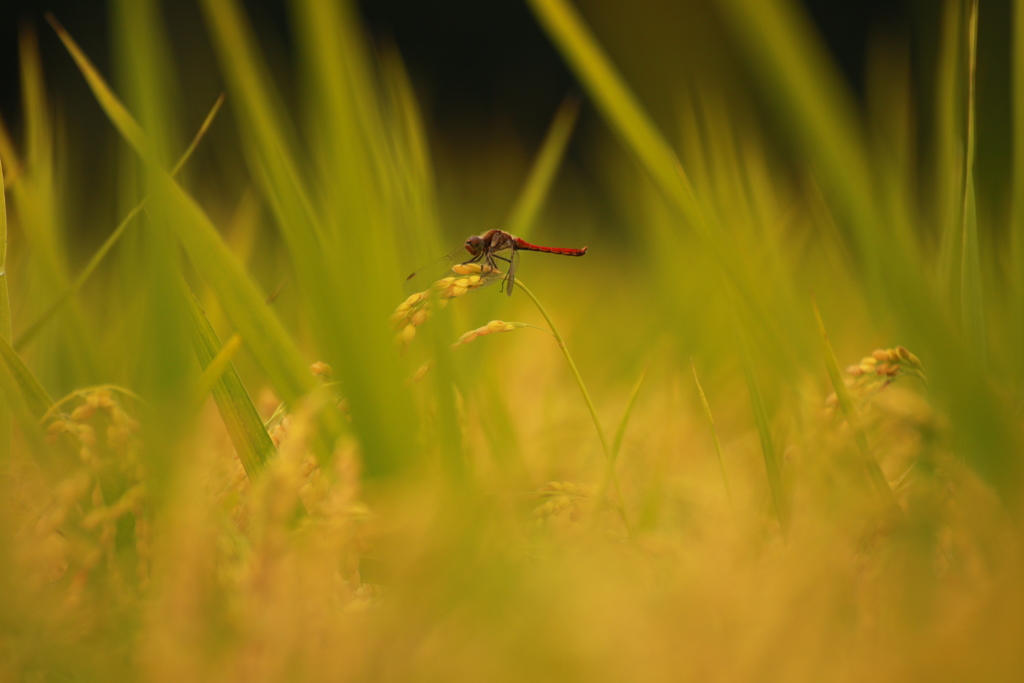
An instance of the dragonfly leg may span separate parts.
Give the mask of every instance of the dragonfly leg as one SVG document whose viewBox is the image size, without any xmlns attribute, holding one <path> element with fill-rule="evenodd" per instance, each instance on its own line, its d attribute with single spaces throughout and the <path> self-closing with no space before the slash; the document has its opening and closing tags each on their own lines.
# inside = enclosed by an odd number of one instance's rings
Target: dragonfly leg
<svg viewBox="0 0 1024 683">
<path fill-rule="evenodd" d="M 494 270 L 499 270 L 496 265 L 495 260 L 501 260 L 506 262 L 510 262 L 507 258 L 493 254 L 487 254 L 487 265 Z M 505 285 L 505 281 L 503 278 L 499 291 L 504 291 Z"/>
<path fill-rule="evenodd" d="M 511 295 L 514 279 L 514 275 L 515 265 L 512 258 L 505 257 L 493 254 L 490 257 L 492 267 L 494 267 L 494 260 L 500 260 L 506 262 L 508 266 L 505 277 L 502 282 L 500 291 L 506 292 L 507 294 Z"/>
</svg>

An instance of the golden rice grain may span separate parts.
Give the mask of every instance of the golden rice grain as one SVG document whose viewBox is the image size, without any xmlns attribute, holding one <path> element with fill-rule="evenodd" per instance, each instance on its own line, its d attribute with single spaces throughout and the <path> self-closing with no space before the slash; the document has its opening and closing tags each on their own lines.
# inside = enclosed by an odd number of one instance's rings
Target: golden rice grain
<svg viewBox="0 0 1024 683">
<path fill-rule="evenodd" d="M 87 402 L 74 409 L 71 415 L 71 419 L 79 422 L 88 420 L 92 417 L 96 410 L 96 406 Z"/>
<path fill-rule="evenodd" d="M 333 374 L 333 370 L 330 365 L 321 361 L 318 361 L 311 364 L 310 369 L 314 375 L 326 378 L 330 378 Z"/>
</svg>

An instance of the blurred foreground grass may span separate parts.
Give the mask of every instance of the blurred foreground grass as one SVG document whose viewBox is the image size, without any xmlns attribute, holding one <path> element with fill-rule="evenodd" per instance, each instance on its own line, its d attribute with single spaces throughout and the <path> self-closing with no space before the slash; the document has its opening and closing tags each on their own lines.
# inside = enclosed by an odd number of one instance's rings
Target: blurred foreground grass
<svg viewBox="0 0 1024 683">
<path fill-rule="evenodd" d="M 26 31 L 21 43 L 24 139 L 0 138 L 6 205 L 0 212 L 8 252 L 0 262 L 0 385 L 0 678 L 15 680 L 908 680 L 1010 680 L 1024 670 L 1024 566 L 1020 548 L 1024 313 L 1024 16 L 1018 10 L 1014 59 L 1015 165 L 1006 226 L 977 212 L 973 166 L 976 5 L 947 1 L 936 88 L 934 139 L 918 139 L 910 125 L 907 65 L 884 51 L 870 70 L 868 117 L 859 116 L 805 20 L 784 0 L 721 0 L 716 3 L 786 131 L 786 154 L 767 143 L 737 94 L 710 88 L 681 99 L 675 131 L 660 131 L 572 7 L 562 0 L 531 0 L 531 6 L 622 145 L 594 142 L 585 156 L 607 188 L 605 220 L 573 186 L 547 197 L 578 113 L 578 102 L 563 105 L 525 180 L 509 149 L 495 155 L 492 183 L 524 187 L 514 206 L 462 206 L 435 190 L 430 149 L 409 81 L 394 50 L 368 46 L 349 6 L 295 0 L 296 88 L 282 95 L 235 0 L 200 1 L 227 93 L 202 126 L 182 113 L 182 82 L 153 0 L 113 0 L 117 79 L 96 72 L 68 35 L 53 23 L 125 145 L 115 188 L 66 173 L 67 140 L 47 98 L 34 36 Z M 498 226 L 555 246 L 591 246 L 584 260 L 525 255 L 520 275 L 543 305 L 458 283 L 443 291 L 448 304 L 426 321 L 416 300 L 396 314 L 404 274 L 466 238 L 445 224 L 479 233 Z M 75 204 L 83 186 L 117 200 L 121 214 L 89 219 Z M 236 135 L 200 168 L 188 160 L 221 127 Z M 110 239 L 97 253 L 79 253 L 83 220 Z M 474 168 L 442 171 L 478 184 Z M 570 354 L 545 332 L 548 314 Z M 936 162 L 920 171 L 917 148 Z M 506 224 L 477 226 L 478 214 Z"/>
</svg>

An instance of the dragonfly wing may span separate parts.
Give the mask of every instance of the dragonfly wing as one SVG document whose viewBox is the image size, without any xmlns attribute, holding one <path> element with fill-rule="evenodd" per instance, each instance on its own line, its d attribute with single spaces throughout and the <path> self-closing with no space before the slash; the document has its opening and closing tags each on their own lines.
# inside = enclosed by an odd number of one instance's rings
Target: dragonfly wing
<svg viewBox="0 0 1024 683">
<path fill-rule="evenodd" d="M 487 285 L 497 281 L 501 281 L 505 290 L 510 292 L 509 288 L 511 284 L 514 273 L 518 260 L 518 251 L 512 248 L 507 248 L 491 251 L 488 257 L 490 264 L 499 271 Z"/>
<path fill-rule="evenodd" d="M 420 268 L 408 276 L 403 286 L 408 295 L 416 292 L 425 291 L 436 281 L 444 277 L 451 275 L 453 266 L 473 260 L 472 255 L 468 253 L 464 247 L 460 247 L 450 253 Z"/>
<path fill-rule="evenodd" d="M 505 279 L 506 283 L 506 292 L 508 296 L 511 296 L 515 280 L 515 277 L 519 262 L 519 251 L 516 249 L 511 249 L 509 255 L 509 261 L 507 274 Z"/>
</svg>

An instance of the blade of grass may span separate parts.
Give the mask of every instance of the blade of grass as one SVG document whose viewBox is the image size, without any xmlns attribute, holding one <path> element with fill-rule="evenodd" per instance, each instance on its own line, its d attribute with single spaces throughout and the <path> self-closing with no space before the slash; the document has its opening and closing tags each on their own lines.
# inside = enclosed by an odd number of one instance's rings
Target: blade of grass
<svg viewBox="0 0 1024 683">
<path fill-rule="evenodd" d="M 146 302 L 133 327 L 136 343 L 147 352 L 137 355 L 130 381 L 148 400 L 142 418 L 146 484 L 157 508 L 169 503 L 173 496 L 170 482 L 175 481 L 182 466 L 187 466 L 181 450 L 192 447 L 185 435 L 197 417 L 192 405 L 195 360 L 187 298 L 182 295 L 178 275 L 186 265 L 174 231 L 167 228 L 168 202 L 162 190 L 168 170 L 188 140 L 179 131 L 179 109 L 183 100 L 158 0 L 110 0 L 111 37 L 120 91 L 110 99 L 124 103 L 125 115 L 138 125 L 145 147 L 140 165 L 125 157 L 126 170 L 136 167 L 130 179 L 122 173 L 124 196 L 135 200 L 148 197 L 140 228 L 124 238 L 118 268 L 110 270 L 132 283 L 132 291 L 119 295 L 127 299 Z M 93 82 L 102 81 L 101 74 L 96 73 Z"/>
<path fill-rule="evenodd" d="M 395 424 L 414 425 L 416 418 L 410 394 L 402 388 L 404 372 L 390 345 L 392 334 L 383 320 L 394 307 L 402 271 L 398 266 L 399 247 L 395 205 L 408 215 L 408 200 L 397 192 L 389 180 L 398 176 L 426 191 L 414 167 L 394 168 L 412 153 L 391 151 L 404 136 L 385 127 L 388 118 L 377 73 L 371 67 L 368 50 L 353 5 L 302 0 L 293 4 L 297 36 L 301 36 L 303 72 L 313 96 L 313 125 L 319 147 L 318 186 L 332 186 L 332 192 L 316 194 L 323 229 L 321 249 L 314 253 L 295 253 L 297 266 L 331 264 L 326 291 L 337 292 L 333 300 L 308 292 L 320 343 L 327 360 L 335 369 L 352 409 L 353 423 L 362 442 L 366 475 L 376 480 L 400 474 L 411 465 L 413 428 L 395 429 Z M 449 439 L 446 444 L 453 476 L 464 461 L 457 452 L 461 440 Z M 237 5 L 236 0 L 205 0 L 208 6 L 228 7 Z M 454 410 L 453 396 L 443 394 L 444 411 Z M 455 423 L 445 418 L 449 428 L 456 429 Z M 447 374 L 444 366 L 437 375 Z"/>
<path fill-rule="evenodd" d="M 48 467 L 51 473 L 58 474 L 68 469 L 64 466 L 73 461 L 68 457 L 60 458 L 67 455 L 63 448 L 59 449 L 47 448 L 39 431 L 40 421 L 47 413 L 52 403 L 46 391 L 9 344 L 6 338 L 0 337 L 0 393 L 3 397 L 3 405 L 18 424 L 21 435 L 40 463 Z"/>
<path fill-rule="evenodd" d="M 879 267 L 871 253 L 871 245 L 880 243 L 883 229 L 874 207 L 870 161 L 867 157 L 863 131 L 856 118 L 852 95 L 841 87 L 842 82 L 824 48 L 811 29 L 808 19 L 791 2 L 772 0 L 721 0 L 725 14 L 741 37 L 743 46 L 751 52 L 751 62 L 773 88 L 772 103 L 782 107 L 802 149 L 816 165 L 829 193 L 838 199 L 849 222 L 844 226 L 853 229 L 854 242 L 870 273 Z"/>
<path fill-rule="evenodd" d="M 628 532 L 630 528 L 621 490 L 613 465 L 613 452 L 609 444 L 595 407 L 583 380 L 564 341 L 546 310 L 533 293 L 516 278 L 515 283 L 530 298 L 544 318 L 567 362 L 585 401 L 595 426 L 606 460 L 609 464 L 609 478 L 616 488 L 616 493 L 624 522 Z M 596 499 L 600 502 L 603 498 L 603 490 L 601 495 Z"/>
<path fill-rule="evenodd" d="M 222 376 L 229 368 L 233 369 L 232 361 L 244 342 L 236 332 L 223 345 L 212 359 L 211 358 L 200 376 L 196 381 L 193 400 L 194 412 L 198 412 L 210 393 L 214 390 L 214 386 L 220 381 Z"/>
<path fill-rule="evenodd" d="M 62 179 L 59 173 L 62 166 L 48 102 L 37 39 L 34 31 L 25 27 L 20 37 L 21 81 L 23 99 L 26 147 L 25 161 L 26 174 L 23 180 L 14 186 L 12 197 L 17 208 L 23 235 L 30 246 L 32 258 L 37 274 L 38 292 L 44 300 L 52 300 L 70 284 L 65 229 L 62 214 L 65 201 L 61 194 Z M 96 347 L 94 330 L 76 301 L 62 320 L 64 330 L 51 338 L 51 342 L 70 363 L 71 373 L 63 373 L 59 378 L 51 374 L 53 365 L 43 366 L 38 371 L 49 379 L 74 385 L 93 382 L 100 372 L 101 357 Z"/>
<path fill-rule="evenodd" d="M 538 215 L 547 197 L 562 162 L 564 154 L 578 118 L 581 103 L 578 97 L 570 95 L 563 100 L 552 121 L 539 151 L 533 161 L 528 173 L 503 227 L 507 232 L 527 238 L 532 231 Z M 492 411 L 500 411 L 507 417 L 507 409 L 495 382 L 481 381 L 481 377 L 472 376 L 477 383 L 476 392 L 486 396 Z M 495 298 L 481 302 L 486 316 L 491 317 L 490 311 L 502 304 Z M 460 382 L 459 390 L 465 392 L 474 390 L 464 385 L 467 380 L 456 373 L 455 380 Z M 607 481 L 601 494 L 607 493 Z"/>
<path fill-rule="evenodd" d="M 265 297 L 234 257 L 205 213 L 171 177 L 156 166 L 140 128 L 69 35 L 54 21 L 54 27 L 84 74 L 98 101 L 121 134 L 154 169 L 154 201 L 163 208 L 156 216 L 156 225 L 175 235 L 184 247 L 197 271 L 217 293 L 226 312 L 275 391 L 287 405 L 292 405 L 316 388 L 316 383 L 294 342 L 265 303 Z M 344 430 L 337 411 L 321 411 L 322 428 L 313 443 L 321 459 L 331 457 L 333 438 Z"/>
<path fill-rule="evenodd" d="M 776 454 L 774 441 L 771 432 L 767 409 L 754 368 L 753 362 L 740 314 L 735 301 L 730 292 L 735 323 L 737 344 L 740 352 L 741 362 L 748 387 L 753 414 L 760 438 L 769 486 L 782 533 L 788 534 L 790 523 L 790 512 L 788 499 L 783 483 Z"/>
<path fill-rule="evenodd" d="M 0 116 L 0 159 L 6 166 L 2 186 L 4 190 L 9 190 L 17 181 L 25 168 L 22 164 L 17 163 L 17 158 L 14 152 L 14 145 L 6 125 Z"/>
<path fill-rule="evenodd" d="M 670 147 L 591 34 L 574 8 L 563 0 L 529 0 L 532 9 L 553 40 L 558 45 L 617 134 L 624 138 L 627 148 L 633 152 L 652 176 L 656 183 L 676 205 L 692 227 L 700 232 L 707 232 L 706 220 L 693 192 L 691 185 Z"/>
<path fill-rule="evenodd" d="M 315 388 L 314 380 L 296 347 L 279 322 L 265 305 L 265 298 L 238 263 L 206 215 L 190 196 L 165 173 L 160 179 L 159 192 L 166 200 L 173 215 L 159 216 L 160 220 L 177 234 L 197 269 L 208 283 L 218 292 L 225 309 L 275 389 L 286 403 L 291 403 Z M 120 133 L 144 159 L 148 160 L 148 145 L 140 128 L 71 37 L 52 17 L 48 17 L 81 71 L 101 106 Z"/>
<path fill-rule="evenodd" d="M 0 355 L 9 373 L 10 379 L 14 381 L 10 388 L 15 390 L 33 423 L 33 425 L 46 414 L 53 402 L 41 383 L 7 341 L 5 338 L 0 343 Z M 8 397 L 13 396 L 8 390 Z"/>
<path fill-rule="evenodd" d="M 297 147 L 294 134 L 278 95 L 270 83 L 265 64 L 259 57 L 259 50 L 237 4 L 221 0 L 206 0 L 200 4 L 205 13 L 230 90 L 234 93 L 240 112 L 240 122 L 243 126 L 242 142 L 259 167 L 257 177 L 274 213 L 291 252 L 299 277 L 306 271 L 308 255 L 318 248 L 323 231 L 308 193 L 293 152 Z M 323 285 L 308 279 L 315 274 L 322 278 L 321 268 L 313 268 L 304 277 L 308 285 Z"/>
<path fill-rule="evenodd" d="M 612 443 L 610 456 L 607 458 L 606 469 L 596 496 L 597 501 L 603 500 L 610 484 L 614 483 L 619 502 L 623 509 L 623 520 L 627 520 L 622 496 L 615 469 L 622 442 L 627 428 L 638 396 L 645 380 L 649 367 L 649 363 L 641 373 L 629 394 Z"/>
<path fill-rule="evenodd" d="M 873 309 L 897 323 L 906 342 L 925 353 L 933 367 L 942 367 L 945 373 L 932 377 L 934 394 L 944 404 L 963 454 L 1001 491 L 1007 501 L 1019 500 L 1022 477 L 1016 456 L 1020 439 L 1000 396 L 975 364 L 963 362 L 971 354 L 960 334 L 946 294 L 926 276 L 920 246 L 911 239 L 898 219 L 880 212 L 886 205 L 873 192 L 873 177 L 862 134 L 850 105 L 851 96 L 839 88 L 842 81 L 828 65 L 827 55 L 794 0 L 721 0 L 744 45 L 752 51 L 750 61 L 771 88 L 771 104 L 781 106 L 796 139 L 844 220 L 848 221 L 859 261 L 863 264 Z"/>
<path fill-rule="evenodd" d="M 144 208 L 144 202 L 140 202 L 124 218 L 94 255 L 72 283 L 31 323 L 20 333 L 14 343 L 14 348 L 21 352 L 53 318 L 70 299 L 78 292 L 116 243 L 133 220 Z"/>
<path fill-rule="evenodd" d="M 649 364 L 644 369 L 634 385 L 629 395 L 613 439 L 612 446 L 612 466 L 614 466 L 614 461 L 617 459 L 624 435 L 628 426 L 636 400 L 638 396 L 648 372 Z"/>
<path fill-rule="evenodd" d="M 771 331 L 775 326 L 774 319 L 763 311 L 757 296 L 759 285 L 735 258 L 735 245 L 729 243 L 714 211 L 697 199 L 690 180 L 671 147 L 616 69 L 577 12 L 566 0 L 529 0 L 535 15 L 572 68 L 607 121 L 613 132 L 621 138 L 627 150 L 633 154 L 659 190 L 710 252 L 753 313 L 759 326 Z M 653 236 L 661 252 L 677 253 L 688 248 L 679 243 L 681 235 L 675 229 Z M 773 332 L 771 340 L 778 340 L 778 334 Z"/>
<path fill-rule="evenodd" d="M 963 173 L 964 163 L 962 109 L 963 105 L 961 59 L 963 25 L 962 18 L 963 0 L 945 0 L 942 17 L 942 35 L 939 45 L 939 63 L 936 78 L 936 120 L 935 143 L 936 153 L 935 176 L 935 219 L 939 227 L 939 248 L 936 265 L 937 286 L 944 297 L 951 297 L 957 289 L 959 258 L 962 231 Z M 955 305 L 960 305 L 957 297 Z"/>
<path fill-rule="evenodd" d="M 735 507 L 733 497 L 724 462 L 723 454 L 709 405 L 696 373 L 695 365 L 691 357 L 691 367 L 704 411 L 712 437 L 722 477 L 730 508 L 735 516 Z"/>
<path fill-rule="evenodd" d="M 812 301 L 821 340 L 823 353 L 830 380 L 842 411 L 853 434 L 858 448 L 861 453 L 863 464 L 874 489 L 889 513 L 899 516 L 901 511 L 891 487 L 872 452 L 858 415 L 842 376 L 840 368 L 833 351 L 816 301 Z"/>
<path fill-rule="evenodd" d="M 578 118 L 581 102 L 577 96 L 569 96 L 563 102 L 557 111 L 531 169 L 510 214 L 505 223 L 505 230 L 521 237 L 528 238 L 535 224 L 537 216 L 550 189 L 564 156 L 565 151 Z"/>
<path fill-rule="evenodd" d="M 226 242 L 238 261 L 247 270 L 257 245 L 261 228 L 262 198 L 252 187 L 247 187 L 242 193 L 236 206 L 223 231 Z M 229 324 L 214 291 L 208 286 L 201 293 L 196 293 L 201 306 L 214 329 L 225 329 Z M 266 300 L 267 305 L 272 305 L 286 285 L 287 280 L 282 280 L 275 290 Z"/>
<path fill-rule="evenodd" d="M 121 134 L 142 157 L 148 159 L 151 155 L 151 150 L 142 129 L 105 82 L 105 80 L 77 44 L 52 13 L 46 13 L 46 18 L 72 57 L 104 111 Z"/>
<path fill-rule="evenodd" d="M 435 183 L 426 131 L 412 85 L 397 48 L 386 43 L 380 55 L 382 77 L 389 96 L 391 118 L 390 133 L 395 142 L 396 163 L 389 164 L 387 170 L 397 177 L 396 186 L 401 188 L 406 201 L 397 204 L 409 214 L 400 224 L 404 229 L 399 239 L 410 246 L 410 257 L 415 257 L 418 262 L 426 262 L 442 252 L 444 245 L 440 235 L 436 199 Z"/>
<path fill-rule="evenodd" d="M 255 480 L 268 460 L 276 453 L 275 448 L 242 382 L 231 363 L 231 359 L 242 343 L 242 337 L 235 333 L 222 348 L 216 334 L 199 305 L 194 295 L 183 282 L 181 291 L 187 299 L 191 324 L 189 329 L 196 354 L 204 371 L 197 384 L 196 397 L 201 400 L 211 391 L 239 458 L 250 480 Z"/>
<path fill-rule="evenodd" d="M 966 136 L 967 144 L 963 175 L 964 181 L 962 215 L 961 316 L 963 333 L 974 360 L 981 369 L 985 367 L 985 327 L 981 270 L 981 259 L 979 251 L 977 217 L 973 169 L 975 152 L 975 94 L 978 6 L 978 0 L 972 0 L 970 7 L 968 30 L 968 88 Z"/>
<path fill-rule="evenodd" d="M 7 230 L 6 207 L 4 176 L 2 159 L 0 161 L 0 337 L 5 343 L 10 343 L 12 336 L 10 303 L 6 270 L 7 242 Z M 5 467 L 9 461 L 11 449 L 12 427 L 13 416 L 9 404 L 5 401 L 0 407 L 0 468 Z"/>
<path fill-rule="evenodd" d="M 32 323 L 21 332 L 14 344 L 15 350 L 21 351 L 60 309 L 62 305 L 78 292 L 118 241 L 128 227 L 145 206 L 148 198 L 143 198 L 124 218 L 96 252 L 69 287 Z M 191 156 L 200 141 L 206 133 L 223 104 L 225 96 L 221 93 L 188 147 L 173 168 L 170 175 L 175 177 Z"/>
<path fill-rule="evenodd" d="M 225 94 L 221 93 L 217 98 L 195 135 L 170 172 L 171 177 L 176 177 L 181 170 L 191 157 L 200 142 L 205 136 L 223 105 L 225 98 Z"/>
<path fill-rule="evenodd" d="M 408 467 L 414 429 L 394 429 L 395 424 L 414 425 L 411 397 L 402 388 L 402 374 L 385 321 L 400 283 L 391 200 L 386 193 L 389 140 L 382 139 L 382 116 L 377 99 L 377 88 L 364 68 L 365 53 L 349 7 L 328 3 L 293 3 L 301 61 L 315 111 L 308 126 L 316 141 L 315 164 L 298 164 L 298 145 L 254 37 L 238 2 L 231 0 L 204 0 L 201 5 L 242 124 L 242 140 L 254 171 L 286 243 L 309 323 L 324 360 L 334 367 L 351 408 L 352 422 L 363 446 L 365 473 L 369 479 L 391 476 Z M 320 173 L 317 184 L 309 183 L 299 170 L 308 168 Z M 314 187 L 331 187 L 331 192 L 313 192 Z"/>
<path fill-rule="evenodd" d="M 949 336 L 949 323 L 927 282 L 923 259 L 907 216 L 886 211 L 891 207 L 878 192 L 878 179 L 854 99 L 805 13 L 794 0 L 718 0 L 744 48 L 748 49 L 751 66 L 764 83 L 771 106 L 778 107 L 789 127 L 792 140 L 811 165 L 827 197 L 835 206 L 843 232 L 864 274 L 870 296 L 880 309 L 895 309 L 892 314 L 925 337 L 939 338 Z"/>
<path fill-rule="evenodd" d="M 1013 173 L 1011 191 L 1011 234 L 1012 248 L 1009 273 L 1015 273 L 1016 311 L 1016 341 L 1014 348 L 1024 348 L 1024 0 L 1015 0 L 1013 7 L 1013 70 L 1012 74 L 1013 102 L 1013 134 L 1014 142 Z M 1019 376 L 1024 372 L 1024 363 L 1018 367 Z"/>
<path fill-rule="evenodd" d="M 236 260 L 200 207 L 178 187 L 168 180 L 163 189 L 167 193 L 171 214 L 165 218 L 186 248 L 193 264 L 206 281 L 217 293 L 226 313 L 236 327 L 269 380 L 284 401 L 289 405 L 315 388 L 315 382 L 294 342 L 265 303 L 266 298 Z"/>
</svg>

